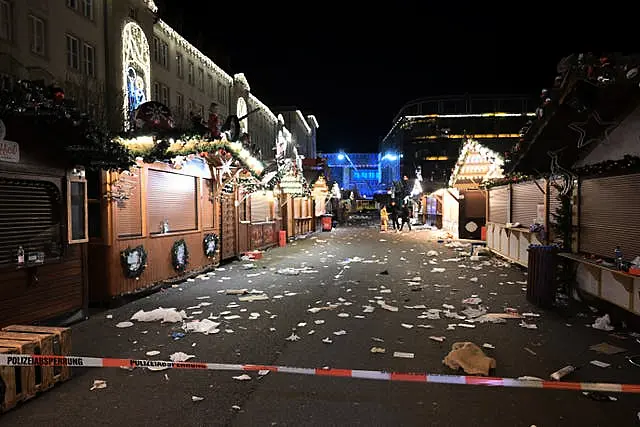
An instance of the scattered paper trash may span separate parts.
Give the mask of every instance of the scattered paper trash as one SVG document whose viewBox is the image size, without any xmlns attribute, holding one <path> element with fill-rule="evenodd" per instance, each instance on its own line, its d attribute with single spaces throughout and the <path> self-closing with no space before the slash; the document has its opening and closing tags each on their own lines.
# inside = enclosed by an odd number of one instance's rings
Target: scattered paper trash
<svg viewBox="0 0 640 427">
<path fill-rule="evenodd" d="M 252 379 L 252 377 L 246 374 L 242 374 L 242 375 L 231 377 L 235 380 L 240 381 L 248 381 Z"/>
<path fill-rule="evenodd" d="M 132 322 L 128 321 L 124 321 L 116 324 L 116 327 L 119 328 L 126 328 L 130 327 L 134 325 Z"/>
<path fill-rule="evenodd" d="M 192 402 L 196 402 L 203 401 L 204 399 L 204 397 L 196 396 L 194 395 L 191 397 L 192 401 Z"/>
<path fill-rule="evenodd" d="M 241 407 L 237 405 L 232 405 L 232 407 L 230 407 L 234 410 L 239 411 L 241 410 Z"/>
<path fill-rule="evenodd" d="M 521 327 L 527 329 L 538 329 L 536 324 L 526 323 L 528 322 L 522 321 L 521 322 L 519 325 Z"/>
<path fill-rule="evenodd" d="M 437 342 L 443 342 L 447 339 L 446 338 L 445 336 L 430 336 L 429 339 L 430 339 Z"/>
<path fill-rule="evenodd" d="M 146 313 L 144 310 L 140 310 L 133 315 L 130 319 L 140 322 L 151 322 L 160 321 L 163 323 L 177 323 L 182 321 L 187 318 L 187 313 L 183 310 L 179 312 L 174 308 L 164 308 L 160 307 Z"/>
<path fill-rule="evenodd" d="M 412 324 L 401 323 L 401 326 L 407 329 L 411 329 L 415 326 Z"/>
<path fill-rule="evenodd" d="M 415 357 L 414 353 L 402 352 L 394 352 L 393 355 L 393 357 L 400 358 L 408 358 L 412 359 Z"/>
<path fill-rule="evenodd" d="M 606 331 L 613 331 L 614 327 L 611 325 L 611 321 L 609 316 L 610 315 L 606 314 L 603 316 L 595 319 L 594 323 L 591 326 L 595 329 Z"/>
<path fill-rule="evenodd" d="M 334 342 L 328 337 L 325 338 L 321 341 L 326 344 L 331 344 Z"/>
<path fill-rule="evenodd" d="M 298 341 L 301 339 L 298 335 L 297 335 L 294 333 L 293 333 L 285 339 L 288 341 L 293 341 L 291 342 Z"/>
<path fill-rule="evenodd" d="M 348 333 L 344 330 L 338 330 L 340 331 L 336 331 L 332 333 L 337 336 L 341 336 L 346 334 Z"/>
<path fill-rule="evenodd" d="M 372 347 L 370 350 L 370 352 L 375 354 L 378 353 L 385 353 L 386 351 L 386 349 L 385 348 L 377 347 Z"/>
<path fill-rule="evenodd" d="M 91 391 L 99 389 L 103 389 L 107 388 L 107 384 L 106 380 L 94 380 L 92 387 L 91 386 L 90 391 Z"/>
<path fill-rule="evenodd" d="M 595 366 L 602 368 L 606 368 L 610 366 L 612 366 L 608 363 L 607 363 L 597 360 L 593 360 L 589 362 Z"/>
<path fill-rule="evenodd" d="M 479 346 L 471 342 L 457 342 L 452 345 L 452 349 L 448 355 L 444 358 L 443 363 L 452 369 L 457 370 L 462 368 L 466 374 L 474 375 L 489 375 L 490 370 L 496 368 L 496 360 L 485 355 Z"/>
<path fill-rule="evenodd" d="M 491 344 L 487 343 L 485 343 L 481 346 L 484 348 L 489 349 L 495 349 L 495 346 Z"/>
<path fill-rule="evenodd" d="M 177 352 L 170 355 L 170 360 L 173 362 L 185 362 L 190 359 L 195 358 L 195 355 L 190 355 L 183 352 Z"/>
<path fill-rule="evenodd" d="M 608 355 L 612 355 L 624 352 L 626 351 L 626 349 L 619 347 L 604 342 L 599 344 L 591 346 L 590 349 L 597 352 Z"/>
<path fill-rule="evenodd" d="M 146 352 L 146 356 L 155 356 L 160 354 L 160 351 L 154 350 L 152 351 L 150 351 Z"/>
<path fill-rule="evenodd" d="M 182 329 L 188 332 L 201 333 L 206 335 L 211 334 L 215 334 L 221 331 L 218 328 L 221 324 L 208 319 L 204 319 L 202 320 L 197 320 L 185 323 Z"/>
</svg>

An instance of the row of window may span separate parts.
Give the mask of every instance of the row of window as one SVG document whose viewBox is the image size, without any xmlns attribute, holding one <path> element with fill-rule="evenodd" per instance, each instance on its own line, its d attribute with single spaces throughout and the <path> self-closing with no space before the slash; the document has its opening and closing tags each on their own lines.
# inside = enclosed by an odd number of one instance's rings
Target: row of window
<svg viewBox="0 0 640 427">
<path fill-rule="evenodd" d="M 66 0 L 67 7 L 80 13 L 85 17 L 93 21 L 94 19 L 94 4 L 93 0 Z"/>
<path fill-rule="evenodd" d="M 218 100 L 219 103 L 226 105 L 228 100 L 226 88 L 221 82 L 216 82 L 213 75 L 207 73 L 206 84 L 205 88 L 205 71 L 203 67 L 198 67 L 196 71 L 195 62 L 187 59 L 187 82 L 192 86 L 197 86 L 200 91 L 205 92 L 206 90 L 208 96 Z M 169 48 L 168 43 L 154 35 L 152 43 L 152 55 L 155 62 L 164 68 L 170 70 L 169 59 Z M 175 66 L 177 75 L 180 79 L 184 79 L 185 71 L 184 57 L 182 53 L 177 52 Z"/>
<path fill-rule="evenodd" d="M 174 112 L 177 118 L 182 118 L 185 113 L 185 104 L 184 95 L 179 92 L 175 92 L 175 104 L 172 104 L 170 92 L 170 88 L 166 85 L 159 82 L 154 82 L 153 84 L 152 99 L 161 103 L 167 106 L 173 106 Z M 190 98 L 186 107 L 186 114 L 192 113 L 198 115 L 202 118 L 205 118 L 205 106 L 197 103 Z M 222 85 L 225 90 L 227 88 Z"/>
<path fill-rule="evenodd" d="M 95 77 L 96 67 L 96 54 L 94 46 L 86 42 L 82 42 L 75 36 L 68 34 L 66 36 L 66 47 L 67 65 L 69 69 L 77 71 L 91 77 Z"/>
</svg>

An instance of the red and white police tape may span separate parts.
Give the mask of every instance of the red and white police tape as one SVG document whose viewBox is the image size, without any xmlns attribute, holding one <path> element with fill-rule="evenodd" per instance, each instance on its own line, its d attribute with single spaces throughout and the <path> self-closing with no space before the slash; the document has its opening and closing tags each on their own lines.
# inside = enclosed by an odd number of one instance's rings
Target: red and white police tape
<svg viewBox="0 0 640 427">
<path fill-rule="evenodd" d="M 119 368 L 123 367 L 132 368 L 136 367 L 196 370 L 231 371 L 265 371 L 313 376 L 340 377 L 387 381 L 432 383 L 447 384 L 546 389 L 584 391 L 592 391 L 616 393 L 640 393 L 640 385 L 630 384 L 595 383 L 529 380 L 521 380 L 509 378 L 450 375 L 435 375 L 423 373 L 399 373 L 369 370 L 310 368 L 303 368 L 269 365 L 241 364 L 208 363 L 200 362 L 179 362 L 152 360 L 44 355 L 0 354 L 0 366 L 41 366 L 48 367 L 61 366 L 91 368 Z"/>
</svg>

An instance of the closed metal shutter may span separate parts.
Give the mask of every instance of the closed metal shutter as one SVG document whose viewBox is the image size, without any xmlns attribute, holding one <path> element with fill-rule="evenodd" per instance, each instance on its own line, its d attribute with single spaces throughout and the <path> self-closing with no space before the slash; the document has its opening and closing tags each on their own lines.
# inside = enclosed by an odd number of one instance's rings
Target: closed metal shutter
<svg viewBox="0 0 640 427">
<path fill-rule="evenodd" d="M 544 194 L 533 181 L 529 181 L 512 185 L 511 213 L 511 223 L 519 223 L 524 227 L 528 227 L 533 224 L 537 216 L 537 206 L 544 203 Z M 544 189 L 544 180 L 539 180 L 538 185 Z"/>
<path fill-rule="evenodd" d="M 586 179 L 582 180 L 580 189 L 579 224 L 580 228 L 579 243 L 579 251 L 613 259 L 615 247 L 619 245 L 626 260 L 631 260 L 640 254 L 640 230 L 637 221 L 640 216 L 640 173 L 620 176 Z"/>
<path fill-rule="evenodd" d="M 21 245 L 24 250 L 26 258 L 30 252 L 44 252 L 46 259 L 61 256 L 61 214 L 62 210 L 61 195 L 58 187 L 50 182 L 12 179 L 0 177 L 0 266 L 17 264 L 17 250 Z"/>
<path fill-rule="evenodd" d="M 268 220 L 270 210 L 269 207 L 270 205 L 267 196 L 263 195 L 259 193 L 255 193 L 251 195 L 251 222 L 254 223 L 264 222 L 264 221 Z"/>
<path fill-rule="evenodd" d="M 212 180 L 208 179 L 203 179 L 202 184 L 203 192 L 202 190 L 203 197 L 202 201 L 203 219 L 203 229 L 214 229 L 215 223 L 214 192 L 213 194 Z"/>
<path fill-rule="evenodd" d="M 509 192 L 508 186 L 501 186 L 499 187 L 491 188 L 489 192 L 489 221 L 500 224 L 505 224 L 509 222 L 508 215 L 508 190 Z"/>
<path fill-rule="evenodd" d="M 196 177 L 151 169 L 148 170 L 147 205 L 149 223 L 148 227 L 151 234 L 158 234 L 162 232 L 162 222 L 167 219 L 170 232 L 188 231 L 197 229 Z"/>
<path fill-rule="evenodd" d="M 118 237 L 133 237 L 142 235 L 142 211 L 141 207 L 142 193 L 140 171 L 135 174 L 120 174 L 117 181 L 114 185 L 122 190 L 128 195 L 128 199 L 116 202 L 116 225 Z"/>
</svg>

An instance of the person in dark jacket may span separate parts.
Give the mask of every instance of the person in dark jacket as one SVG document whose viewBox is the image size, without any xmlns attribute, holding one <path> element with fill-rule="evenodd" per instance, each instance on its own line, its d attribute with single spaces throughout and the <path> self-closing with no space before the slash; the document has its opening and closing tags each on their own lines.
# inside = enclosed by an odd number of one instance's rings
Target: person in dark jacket
<svg viewBox="0 0 640 427">
<path fill-rule="evenodd" d="M 408 226 L 410 232 L 411 230 L 410 217 L 411 215 L 409 207 L 407 203 L 405 203 L 402 208 L 401 211 L 401 217 L 402 223 L 399 229 L 401 231 L 402 231 L 405 224 L 405 222 Z"/>
<path fill-rule="evenodd" d="M 399 215 L 399 210 L 397 205 L 395 201 L 392 201 L 388 211 L 393 227 L 394 230 L 399 230 L 400 226 L 398 219 Z"/>
</svg>

